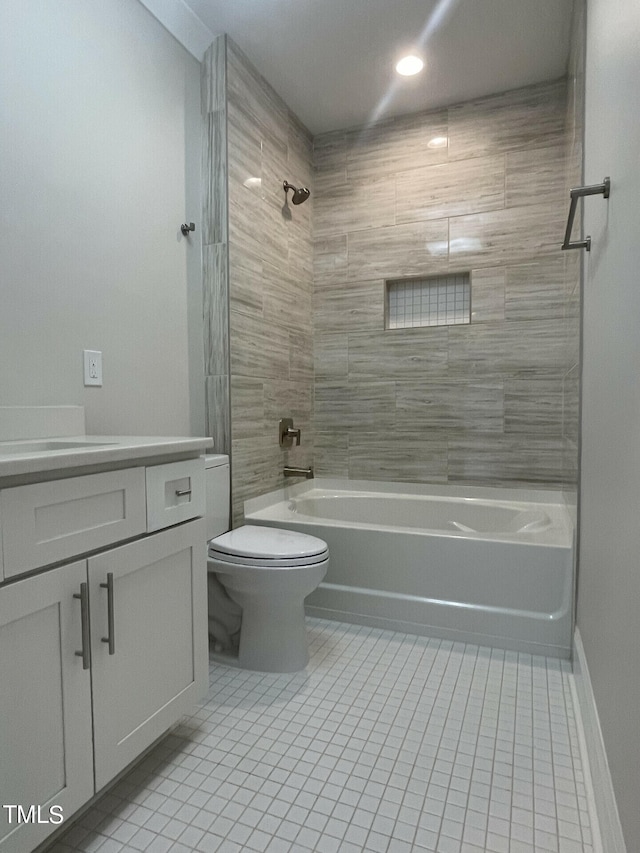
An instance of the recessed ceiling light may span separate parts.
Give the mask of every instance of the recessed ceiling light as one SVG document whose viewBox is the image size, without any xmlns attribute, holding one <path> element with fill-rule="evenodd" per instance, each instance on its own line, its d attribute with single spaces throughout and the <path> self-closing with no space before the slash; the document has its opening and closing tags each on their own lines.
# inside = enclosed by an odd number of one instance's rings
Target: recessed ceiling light
<svg viewBox="0 0 640 853">
<path fill-rule="evenodd" d="M 431 139 L 427 144 L 429 148 L 442 148 L 448 146 L 448 137 L 444 136 L 436 136 Z"/>
<path fill-rule="evenodd" d="M 423 60 L 414 55 L 410 55 L 401 59 L 396 65 L 396 71 L 403 76 L 411 76 L 420 72 L 424 66 Z"/>
</svg>

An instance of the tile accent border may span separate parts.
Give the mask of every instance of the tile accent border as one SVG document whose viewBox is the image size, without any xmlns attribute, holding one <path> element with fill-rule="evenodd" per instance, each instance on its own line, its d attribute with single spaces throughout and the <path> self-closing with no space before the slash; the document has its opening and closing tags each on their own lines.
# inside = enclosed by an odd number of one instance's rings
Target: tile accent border
<svg viewBox="0 0 640 853">
<path fill-rule="evenodd" d="M 574 675 L 575 705 L 579 712 L 580 721 L 579 730 L 584 737 L 583 752 L 586 774 L 590 778 L 594 802 L 590 804 L 590 814 L 598 819 L 600 833 L 596 825 L 592 827 L 596 853 L 627 853 L 618 811 L 594 694 L 584 649 L 579 629 L 576 627 L 574 638 L 574 658 L 573 663 Z M 598 847 L 599 834 L 601 839 Z"/>
<path fill-rule="evenodd" d="M 204 351 L 206 432 L 214 439 L 214 453 L 231 454 L 230 372 L 229 335 L 228 213 L 227 162 L 227 38 L 223 35 L 216 38 L 205 53 L 201 69 L 201 108 L 203 119 L 202 170 L 203 188 L 202 218 L 203 246 L 203 339 Z"/>
</svg>

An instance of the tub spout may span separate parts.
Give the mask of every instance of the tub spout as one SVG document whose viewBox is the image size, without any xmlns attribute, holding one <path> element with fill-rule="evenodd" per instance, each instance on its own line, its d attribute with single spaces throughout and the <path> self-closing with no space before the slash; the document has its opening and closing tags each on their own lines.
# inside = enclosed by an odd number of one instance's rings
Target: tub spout
<svg viewBox="0 0 640 853">
<path fill-rule="evenodd" d="M 312 465 L 307 468 L 284 466 L 284 477 L 305 477 L 306 479 L 310 479 L 314 478 L 314 473 Z"/>
</svg>

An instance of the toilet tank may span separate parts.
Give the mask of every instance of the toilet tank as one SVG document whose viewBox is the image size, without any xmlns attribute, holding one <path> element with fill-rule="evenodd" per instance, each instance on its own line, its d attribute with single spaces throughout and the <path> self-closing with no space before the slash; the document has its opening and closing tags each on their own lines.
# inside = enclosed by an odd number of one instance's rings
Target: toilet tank
<svg viewBox="0 0 640 853">
<path fill-rule="evenodd" d="M 230 479 L 229 456 L 220 454 L 205 455 L 206 512 L 206 533 L 207 541 L 224 533 L 230 529 Z"/>
</svg>

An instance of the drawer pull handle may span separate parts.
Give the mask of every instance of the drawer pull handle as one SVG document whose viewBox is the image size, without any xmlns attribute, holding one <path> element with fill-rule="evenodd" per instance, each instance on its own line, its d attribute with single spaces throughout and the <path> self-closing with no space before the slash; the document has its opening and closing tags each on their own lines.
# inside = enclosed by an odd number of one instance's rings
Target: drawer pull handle
<svg viewBox="0 0 640 853">
<path fill-rule="evenodd" d="M 74 593 L 72 598 L 80 600 L 81 604 L 82 643 L 82 651 L 75 651 L 75 656 L 82 657 L 83 665 L 83 669 L 88 670 L 91 664 L 90 649 L 88 587 L 87 583 L 81 583 L 80 588 L 80 593 Z"/>
<path fill-rule="evenodd" d="M 115 655 L 115 636 L 114 613 L 114 596 L 113 573 L 107 573 L 107 583 L 101 583 L 100 587 L 107 590 L 107 604 L 108 626 L 108 636 L 101 638 L 101 642 L 109 644 L 109 655 Z"/>
<path fill-rule="evenodd" d="M 192 493 L 192 489 L 186 489 L 182 490 L 175 490 L 175 494 L 177 497 L 186 496 L 190 496 Z"/>
</svg>

